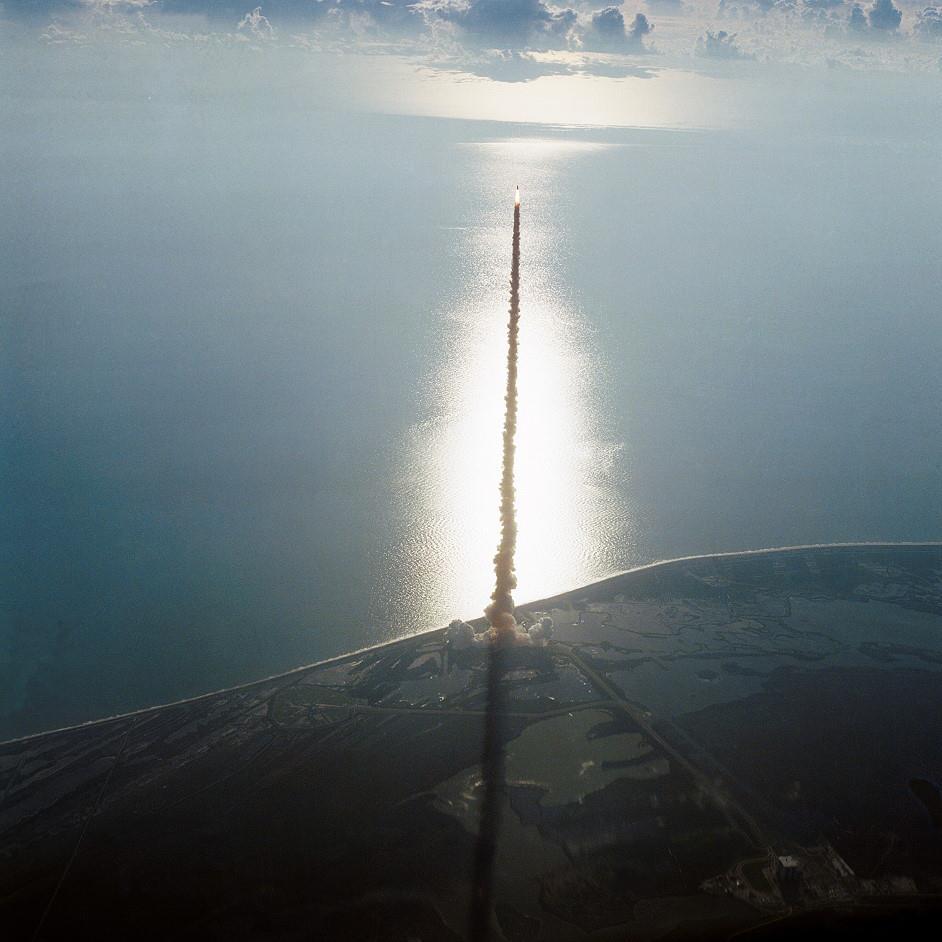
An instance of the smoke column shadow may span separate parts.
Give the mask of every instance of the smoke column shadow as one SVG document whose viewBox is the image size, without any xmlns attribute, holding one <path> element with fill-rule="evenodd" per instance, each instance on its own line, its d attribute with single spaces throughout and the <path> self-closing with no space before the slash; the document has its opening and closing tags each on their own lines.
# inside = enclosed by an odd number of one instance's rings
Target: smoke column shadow
<svg viewBox="0 0 942 942">
<path fill-rule="evenodd" d="M 485 942 L 489 938 L 493 907 L 494 872 L 501 820 L 501 800 L 505 783 L 505 759 L 504 750 L 506 719 L 506 690 L 502 681 L 507 669 L 508 648 L 494 642 L 489 649 L 488 658 L 487 708 L 485 716 L 484 743 L 482 759 L 482 781 L 484 790 L 474 864 L 469 934 L 471 942 Z"/>
</svg>

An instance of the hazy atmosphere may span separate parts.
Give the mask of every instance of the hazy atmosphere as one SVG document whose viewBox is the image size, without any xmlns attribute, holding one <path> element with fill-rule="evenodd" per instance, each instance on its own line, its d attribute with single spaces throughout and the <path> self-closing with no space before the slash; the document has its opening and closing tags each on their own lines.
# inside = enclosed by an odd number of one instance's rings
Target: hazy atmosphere
<svg viewBox="0 0 942 942">
<path fill-rule="evenodd" d="M 942 308 L 942 8 L 882 1 L 543 4 L 540 0 L 271 2 L 254 11 L 247 4 L 190 0 L 5 1 L 0 6 L 0 298 L 3 591 L 0 620 L 0 736 L 10 737 L 205 692 L 481 613 L 490 591 L 497 535 L 510 226 L 515 183 L 523 193 L 517 502 L 519 601 L 543 597 L 652 560 L 720 551 L 839 541 L 927 541 L 942 537 Z"/>
</svg>

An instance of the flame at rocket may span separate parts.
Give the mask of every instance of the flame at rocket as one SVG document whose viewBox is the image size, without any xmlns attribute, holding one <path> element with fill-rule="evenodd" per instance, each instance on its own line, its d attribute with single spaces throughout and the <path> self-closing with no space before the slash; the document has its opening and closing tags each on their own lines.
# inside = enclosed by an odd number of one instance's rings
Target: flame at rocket
<svg viewBox="0 0 942 942">
<path fill-rule="evenodd" d="M 485 613 L 498 641 L 517 637 L 512 593 L 517 584 L 514 561 L 517 530 L 515 509 L 514 465 L 517 416 L 517 370 L 519 327 L 520 199 L 520 192 L 517 186 L 515 194 L 508 331 L 507 373 L 505 399 L 505 417 L 503 435 L 503 462 L 500 489 L 500 511 L 501 529 L 499 546 L 494 558 L 495 572 L 495 588 L 491 597 L 492 601 Z"/>
</svg>

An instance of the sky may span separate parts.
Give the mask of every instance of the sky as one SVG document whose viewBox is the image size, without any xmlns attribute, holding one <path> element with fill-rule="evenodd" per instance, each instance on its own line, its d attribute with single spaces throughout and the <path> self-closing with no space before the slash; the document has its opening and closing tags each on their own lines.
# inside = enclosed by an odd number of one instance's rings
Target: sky
<svg viewBox="0 0 942 942">
<path fill-rule="evenodd" d="M 520 600 L 547 595 L 656 558 L 811 542 L 938 539 L 942 498 L 942 334 L 938 325 L 942 228 L 942 44 L 937 13 L 922 5 L 669 3 L 549 5 L 537 0 L 232 4 L 225 2 L 5 2 L 0 7 L 0 382 L 0 553 L 0 736 L 15 735 L 216 689 L 481 612 L 490 592 L 497 512 L 510 216 L 515 183 L 524 194 L 518 483 Z"/>
</svg>

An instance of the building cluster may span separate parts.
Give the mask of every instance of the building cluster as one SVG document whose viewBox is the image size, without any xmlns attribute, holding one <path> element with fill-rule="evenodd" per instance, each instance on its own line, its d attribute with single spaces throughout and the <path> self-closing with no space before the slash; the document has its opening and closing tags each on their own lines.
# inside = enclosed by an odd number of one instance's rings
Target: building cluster
<svg viewBox="0 0 942 942">
<path fill-rule="evenodd" d="M 724 874 L 704 882 L 702 889 L 713 894 L 732 896 L 763 910 L 773 912 L 801 906 L 813 906 L 864 897 L 909 895 L 917 892 L 915 882 L 906 875 L 891 875 L 875 879 L 861 879 L 831 844 L 780 851 L 770 848 L 766 857 L 741 861 Z"/>
</svg>

